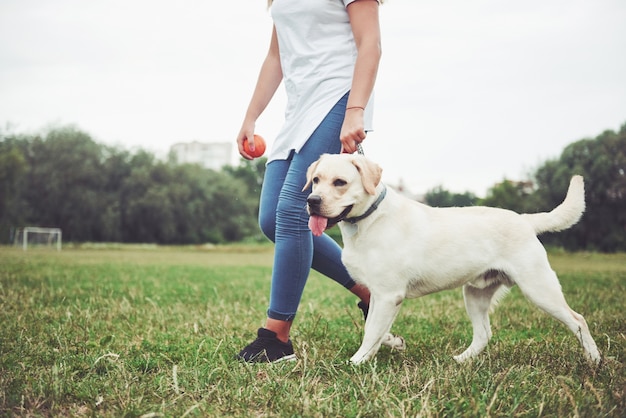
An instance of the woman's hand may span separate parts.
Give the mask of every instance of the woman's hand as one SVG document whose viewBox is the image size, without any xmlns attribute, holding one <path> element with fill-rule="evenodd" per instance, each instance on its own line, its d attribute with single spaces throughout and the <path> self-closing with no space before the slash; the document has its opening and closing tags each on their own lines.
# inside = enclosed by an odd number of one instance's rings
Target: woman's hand
<svg viewBox="0 0 626 418">
<path fill-rule="evenodd" d="M 254 123 L 245 123 L 245 121 L 238 135 L 236 140 L 238 147 L 239 154 L 244 158 L 248 160 L 253 160 L 254 158 L 245 152 L 243 145 L 246 140 L 249 148 L 252 152 L 254 149 Z"/>
<path fill-rule="evenodd" d="M 366 133 L 364 129 L 364 125 L 363 116 L 364 110 L 358 107 L 346 109 L 346 112 L 340 135 L 340 140 L 342 144 L 342 153 L 354 153 L 357 149 L 357 145 L 366 139 Z"/>
</svg>

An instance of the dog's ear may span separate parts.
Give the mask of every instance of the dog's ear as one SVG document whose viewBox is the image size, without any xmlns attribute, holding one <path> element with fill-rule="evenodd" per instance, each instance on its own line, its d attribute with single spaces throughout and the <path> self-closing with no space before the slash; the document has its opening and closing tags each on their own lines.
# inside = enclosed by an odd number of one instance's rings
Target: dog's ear
<svg viewBox="0 0 626 418">
<path fill-rule="evenodd" d="M 361 177 L 364 188 L 368 194 L 373 195 L 375 194 L 375 190 L 378 184 L 380 183 L 382 175 L 382 168 L 377 164 L 361 156 L 355 156 L 352 162 L 355 166 L 359 172 Z"/>
<path fill-rule="evenodd" d="M 320 158 L 320 159 L 314 162 L 308 167 L 306 175 L 306 183 L 303 188 L 302 191 L 303 192 L 311 185 L 313 172 L 314 172 L 318 165 L 319 164 L 321 157 Z"/>
</svg>

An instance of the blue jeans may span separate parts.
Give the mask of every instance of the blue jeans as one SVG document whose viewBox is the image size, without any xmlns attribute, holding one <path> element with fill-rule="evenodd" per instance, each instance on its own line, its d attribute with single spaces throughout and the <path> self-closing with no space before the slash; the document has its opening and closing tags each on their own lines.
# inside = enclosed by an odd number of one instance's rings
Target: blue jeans
<svg viewBox="0 0 626 418">
<path fill-rule="evenodd" d="M 262 188 L 260 201 L 259 224 L 264 234 L 275 243 L 275 250 L 268 318 L 289 321 L 294 319 L 311 268 L 329 277 L 349 289 L 356 284 L 349 275 L 341 261 L 341 247 L 331 238 L 325 234 L 319 237 L 314 237 L 308 227 L 308 214 L 306 210 L 306 200 L 311 190 L 301 191 L 305 184 L 307 168 L 324 153 L 337 153 L 341 152 L 340 132 L 344 117 L 347 98 L 347 93 L 331 110 L 298 153 L 292 152 L 288 160 L 274 160 L 267 165 Z"/>
</svg>

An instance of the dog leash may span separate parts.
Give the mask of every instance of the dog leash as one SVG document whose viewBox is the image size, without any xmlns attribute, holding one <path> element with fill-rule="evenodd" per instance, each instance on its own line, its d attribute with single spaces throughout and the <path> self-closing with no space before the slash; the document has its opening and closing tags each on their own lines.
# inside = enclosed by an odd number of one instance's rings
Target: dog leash
<svg viewBox="0 0 626 418">
<path fill-rule="evenodd" d="M 364 151 L 361 143 L 357 143 L 357 146 L 356 146 L 358 154 L 360 155 L 364 155 Z"/>
</svg>

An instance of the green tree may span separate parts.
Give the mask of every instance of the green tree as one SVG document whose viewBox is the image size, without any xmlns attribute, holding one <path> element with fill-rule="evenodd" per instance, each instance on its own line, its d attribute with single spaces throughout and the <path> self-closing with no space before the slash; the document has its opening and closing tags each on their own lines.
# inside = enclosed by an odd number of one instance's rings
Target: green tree
<svg viewBox="0 0 626 418">
<path fill-rule="evenodd" d="M 488 190 L 486 197 L 479 203 L 484 206 L 498 207 L 515 211 L 519 213 L 528 213 L 537 212 L 537 205 L 533 197 L 534 193 L 532 182 L 517 182 L 505 179 Z"/>
<path fill-rule="evenodd" d="M 105 147 L 103 150 L 103 162 L 102 167 L 104 180 L 105 178 L 104 192 L 108 197 L 108 204 L 102 208 L 102 228 L 105 232 L 103 240 L 113 242 L 124 242 L 126 237 L 124 228 L 125 222 L 124 218 L 126 211 L 126 200 L 123 191 L 123 187 L 125 180 L 130 174 L 132 170 L 131 162 L 132 158 L 131 154 L 127 151 L 118 149 L 111 147 Z"/>
<path fill-rule="evenodd" d="M 44 138 L 36 137 L 30 141 L 27 157 L 29 169 L 27 184 L 24 194 L 29 207 L 28 220 L 30 224 L 41 226 L 58 227 L 63 229 L 64 239 L 80 241 L 104 239 L 105 232 L 102 228 L 102 209 L 108 206 L 108 196 L 104 192 L 105 179 L 102 164 L 102 146 L 98 144 L 85 133 L 71 127 L 64 127 L 50 130 Z"/>
<path fill-rule="evenodd" d="M 467 192 L 460 194 L 456 193 L 452 193 L 445 189 L 441 186 L 437 186 L 426 193 L 425 200 L 428 205 L 435 207 L 456 207 L 471 206 L 475 205 L 478 199 L 474 194 Z"/>
<path fill-rule="evenodd" d="M 124 224 L 123 228 L 126 232 L 126 240 L 134 242 L 150 242 L 174 244 L 211 242 L 218 243 L 240 240 L 254 233 L 256 226 L 256 213 L 258 202 L 251 197 L 245 182 L 228 174 L 205 169 L 197 165 L 156 162 L 148 154 L 137 155 L 130 174 L 124 182 L 122 193 L 124 197 Z"/>
<path fill-rule="evenodd" d="M 120 222 L 122 239 L 123 242 L 156 242 L 156 240 L 152 226 L 153 218 L 150 201 L 144 197 L 150 188 L 155 186 L 151 177 L 152 168 L 155 163 L 154 155 L 140 149 L 136 154 L 131 157 L 129 163 L 129 170 L 123 178 L 119 187 Z M 153 228 L 159 228 L 156 224 Z M 159 205 L 158 201 L 153 203 Z"/>
<path fill-rule="evenodd" d="M 0 242 L 11 238 L 12 231 L 22 222 L 25 206 L 21 197 L 25 186 L 24 181 L 28 168 L 24 154 L 20 146 L 20 140 L 16 138 L 8 138 L 0 137 Z"/>
<path fill-rule="evenodd" d="M 231 176 L 240 180 L 244 183 L 249 195 L 254 198 L 259 199 L 267 162 L 267 158 L 265 157 L 251 160 L 241 160 L 238 166 L 234 167 L 230 166 L 225 166 L 223 171 Z"/>
<path fill-rule="evenodd" d="M 607 131 L 593 139 L 584 139 L 573 143 L 566 147 L 559 158 L 548 162 L 537 170 L 535 177 L 538 188 L 537 195 L 544 204 L 544 210 L 549 210 L 562 201 L 571 176 L 575 174 L 583 175 L 585 179 L 586 199 L 586 211 L 580 224 L 569 230 L 561 232 L 556 236 L 547 238 L 547 242 L 554 242 L 569 248 L 609 251 L 626 250 L 626 124 L 621 127 L 620 132 Z"/>
<path fill-rule="evenodd" d="M 152 153 L 142 150 L 132 153 L 96 143 L 89 135 L 71 126 L 55 128 L 42 135 L 15 137 L 0 132 L 0 230 L 3 240 L 8 239 L 10 227 L 30 225 L 61 227 L 66 240 L 83 241 L 151 242 L 173 244 L 236 241 L 258 233 L 257 221 L 258 201 L 266 159 L 243 163 L 240 167 L 219 171 L 208 170 L 196 165 L 158 161 Z"/>
</svg>

